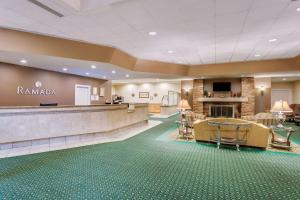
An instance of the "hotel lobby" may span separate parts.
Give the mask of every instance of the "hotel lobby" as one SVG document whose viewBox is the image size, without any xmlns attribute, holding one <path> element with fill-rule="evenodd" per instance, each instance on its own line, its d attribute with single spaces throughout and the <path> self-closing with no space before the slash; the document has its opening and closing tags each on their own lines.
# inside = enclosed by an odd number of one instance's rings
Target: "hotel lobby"
<svg viewBox="0 0 300 200">
<path fill-rule="evenodd" d="M 50 0 L 0 0 L 0 200 L 33 199 L 223 199 L 300 199 L 300 0 Z"/>
</svg>

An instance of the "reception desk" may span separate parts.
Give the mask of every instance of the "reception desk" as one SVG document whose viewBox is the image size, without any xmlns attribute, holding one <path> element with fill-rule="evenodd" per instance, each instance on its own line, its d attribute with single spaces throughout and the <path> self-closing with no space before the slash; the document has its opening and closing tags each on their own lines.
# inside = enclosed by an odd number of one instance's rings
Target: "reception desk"
<svg viewBox="0 0 300 200">
<path fill-rule="evenodd" d="M 149 104 L 149 105 L 148 109 L 149 113 L 155 113 L 163 115 L 170 115 L 174 114 L 178 112 L 177 107 L 179 106 L 175 105 L 169 105 L 153 104 Z"/>
<path fill-rule="evenodd" d="M 45 139 L 47 139 L 81 135 L 86 134 L 107 132 L 134 125 L 140 123 L 147 122 L 148 118 L 148 104 L 136 104 L 130 107 L 126 104 L 122 104 L 120 105 L 103 105 L 81 106 L 70 106 L 48 107 L 0 107 L 0 144 L 23 142 L 32 142 Z"/>
</svg>

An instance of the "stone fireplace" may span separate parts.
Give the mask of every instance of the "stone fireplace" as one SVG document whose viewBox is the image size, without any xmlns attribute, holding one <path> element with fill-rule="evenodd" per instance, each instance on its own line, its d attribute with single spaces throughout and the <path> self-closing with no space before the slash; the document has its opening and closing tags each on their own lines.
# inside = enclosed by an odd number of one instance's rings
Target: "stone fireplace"
<svg viewBox="0 0 300 200">
<path fill-rule="evenodd" d="M 255 115 L 255 95 L 254 78 L 244 77 L 246 78 L 228 79 L 235 83 L 233 91 L 225 93 L 216 93 L 211 97 L 204 97 L 204 89 L 209 87 L 204 84 L 214 81 L 214 79 L 208 80 L 209 81 L 200 79 L 194 80 L 193 95 L 193 107 L 195 112 L 205 114 L 206 116 L 217 117 L 232 117 L 239 118 L 242 116 L 251 115 Z M 232 94 L 234 93 L 238 93 L 238 96 Z M 226 79 L 222 79 L 222 80 L 229 81 Z M 220 79 L 216 79 L 219 81 Z"/>
</svg>

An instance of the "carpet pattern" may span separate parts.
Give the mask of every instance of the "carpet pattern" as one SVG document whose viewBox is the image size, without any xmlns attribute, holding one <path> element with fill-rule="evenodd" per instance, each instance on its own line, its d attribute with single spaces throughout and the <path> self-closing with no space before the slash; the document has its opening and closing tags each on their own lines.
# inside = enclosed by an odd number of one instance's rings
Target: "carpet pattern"
<svg viewBox="0 0 300 200">
<path fill-rule="evenodd" d="M 122 142 L 110 143 L 37 154 L 12 158 L 0 159 L 0 199 L 82 199 L 198 199 L 300 199 L 300 156 L 295 154 L 278 153 L 245 148 L 238 152 L 231 148 L 223 148 L 219 150 L 214 145 L 172 141 L 156 140 L 164 133 L 175 127 L 174 122 L 176 116 L 166 120 L 161 124 L 139 135 Z"/>
</svg>

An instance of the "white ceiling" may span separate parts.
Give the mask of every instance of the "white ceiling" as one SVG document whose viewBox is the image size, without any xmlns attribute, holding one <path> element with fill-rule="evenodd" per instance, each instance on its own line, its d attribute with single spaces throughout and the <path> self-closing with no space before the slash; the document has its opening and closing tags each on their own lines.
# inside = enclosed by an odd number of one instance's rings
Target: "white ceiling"
<svg viewBox="0 0 300 200">
<path fill-rule="evenodd" d="M 117 47 L 139 58 L 171 62 L 191 64 L 200 64 L 255 60 L 293 57 L 300 54 L 300 12 L 295 11 L 300 5 L 300 1 L 282 0 L 96 0 L 87 0 L 84 9 L 76 9 L 65 2 L 76 2 L 76 0 L 38 0 L 51 8 L 65 15 L 65 17 L 60 18 L 47 12 L 26 0 L 0 0 L 0 26 L 18 29 L 50 35 L 108 45 Z M 149 31 L 157 31 L 157 36 L 148 36 Z M 268 40 L 274 38 L 279 39 L 271 44 Z M 166 52 L 170 50 L 174 51 L 173 55 Z M 254 54 L 260 54 L 260 57 L 255 57 Z"/>
<path fill-rule="evenodd" d="M 60 72 L 63 73 L 73 74 L 88 77 L 103 79 L 113 80 L 117 80 L 136 79 L 143 79 L 147 78 L 158 79 L 172 79 L 183 78 L 178 76 L 172 75 L 168 75 L 130 71 L 112 64 L 96 62 L 91 62 L 79 60 L 71 59 L 60 58 L 47 56 L 35 55 L 16 53 L 0 51 L 0 61 L 14 64 L 18 65 L 22 65 L 26 67 L 31 67 Z M 28 62 L 25 65 L 19 62 L 24 59 Z M 96 66 L 96 70 L 91 68 L 92 64 Z M 67 71 L 64 71 L 63 68 L 67 68 Z M 113 69 L 116 73 L 114 74 L 112 73 Z M 130 77 L 126 77 L 127 74 Z"/>
</svg>

